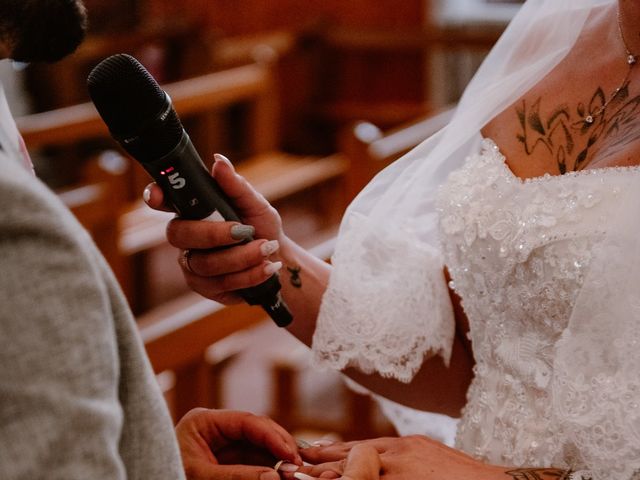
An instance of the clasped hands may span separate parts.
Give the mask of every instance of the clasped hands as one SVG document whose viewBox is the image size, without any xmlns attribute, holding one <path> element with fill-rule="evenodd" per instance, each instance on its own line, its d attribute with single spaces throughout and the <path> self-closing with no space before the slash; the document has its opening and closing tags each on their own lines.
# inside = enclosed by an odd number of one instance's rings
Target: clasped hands
<svg viewBox="0 0 640 480">
<path fill-rule="evenodd" d="M 189 480 L 268 480 L 291 479 L 305 480 L 318 479 L 373 480 L 383 479 L 410 480 L 444 480 L 505 478 L 505 468 L 486 465 L 456 450 L 423 436 L 391 437 L 345 443 L 339 442 L 329 444 L 325 442 L 306 448 L 298 448 L 295 439 L 277 423 L 268 418 L 244 412 L 220 410 L 195 409 L 185 415 L 176 427 L 184 469 Z M 281 459 L 286 463 L 277 472 L 274 468 Z"/>
</svg>

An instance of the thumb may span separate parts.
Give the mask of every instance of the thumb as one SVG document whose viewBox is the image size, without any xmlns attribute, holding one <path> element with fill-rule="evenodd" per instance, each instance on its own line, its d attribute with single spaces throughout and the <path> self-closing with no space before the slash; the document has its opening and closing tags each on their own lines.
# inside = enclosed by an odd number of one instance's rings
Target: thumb
<svg viewBox="0 0 640 480">
<path fill-rule="evenodd" d="M 160 187 L 154 182 L 147 185 L 143 192 L 143 199 L 146 204 L 151 208 L 157 210 L 170 212 L 174 212 L 173 208 L 165 202 L 164 195 Z"/>
<path fill-rule="evenodd" d="M 229 159 L 223 155 L 219 154 L 214 155 L 215 161 L 212 170 L 212 174 L 219 185 L 225 193 L 230 199 L 241 215 L 249 217 L 259 215 L 270 206 L 266 199 L 258 192 L 254 188 L 245 178 L 237 173 Z"/>
<path fill-rule="evenodd" d="M 203 462 L 198 465 L 193 465 L 186 471 L 188 480 L 280 480 L 280 476 L 273 468 L 265 467 L 238 465 L 219 465 Z"/>
<path fill-rule="evenodd" d="M 379 454 L 375 448 L 366 444 L 357 444 L 351 450 L 348 456 L 343 474 L 341 480 L 379 480 L 381 465 Z"/>
</svg>

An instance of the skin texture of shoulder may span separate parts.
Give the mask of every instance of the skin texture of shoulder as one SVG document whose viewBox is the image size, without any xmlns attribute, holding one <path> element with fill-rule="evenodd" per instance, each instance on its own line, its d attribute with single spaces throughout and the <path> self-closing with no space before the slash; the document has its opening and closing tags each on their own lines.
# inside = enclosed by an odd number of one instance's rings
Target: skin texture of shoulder
<svg viewBox="0 0 640 480">
<path fill-rule="evenodd" d="M 629 67 L 624 45 L 616 19 L 617 8 L 611 5 L 604 13 L 589 20 L 583 32 L 567 57 L 538 84 L 484 127 L 482 134 L 494 140 L 506 157 L 508 165 L 517 177 L 528 178 L 548 174 L 557 175 L 585 169 L 635 165 L 640 163 L 640 66 Z"/>
</svg>

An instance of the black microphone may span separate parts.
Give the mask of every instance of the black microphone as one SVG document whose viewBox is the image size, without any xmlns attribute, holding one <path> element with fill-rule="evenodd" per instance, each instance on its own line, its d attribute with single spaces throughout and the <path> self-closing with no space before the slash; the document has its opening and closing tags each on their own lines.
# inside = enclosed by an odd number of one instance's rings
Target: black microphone
<svg viewBox="0 0 640 480">
<path fill-rule="evenodd" d="M 87 81 L 91 98 L 113 137 L 132 157 L 140 163 L 162 189 L 166 199 L 171 202 L 181 218 L 198 220 L 206 218 L 216 211 L 226 220 L 241 222 L 226 195 L 210 175 L 192 143 L 172 105 L 171 100 L 145 68 L 131 55 L 119 54 L 105 59 L 92 70 Z M 280 295 L 280 284 L 276 274 L 266 281 L 254 287 L 239 290 L 238 292 L 246 302 L 252 305 L 260 305 L 279 326 L 284 327 L 291 323 L 292 316 Z"/>
</svg>

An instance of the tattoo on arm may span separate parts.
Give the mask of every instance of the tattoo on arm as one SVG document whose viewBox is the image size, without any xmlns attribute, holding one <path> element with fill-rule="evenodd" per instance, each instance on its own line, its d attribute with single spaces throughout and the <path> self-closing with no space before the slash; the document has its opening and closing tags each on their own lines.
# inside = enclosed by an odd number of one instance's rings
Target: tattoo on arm
<svg viewBox="0 0 640 480">
<path fill-rule="evenodd" d="M 297 288 L 301 288 L 302 284 L 302 282 L 300 276 L 301 267 L 295 265 L 293 266 L 287 266 L 287 269 L 290 274 L 290 284 Z"/>
<path fill-rule="evenodd" d="M 552 468 L 520 468 L 504 472 L 513 480 L 571 480 L 572 470 Z M 586 480 L 590 479 L 582 479 Z"/>
</svg>

